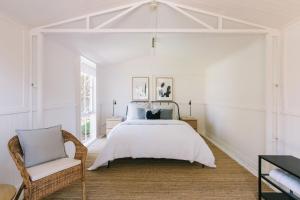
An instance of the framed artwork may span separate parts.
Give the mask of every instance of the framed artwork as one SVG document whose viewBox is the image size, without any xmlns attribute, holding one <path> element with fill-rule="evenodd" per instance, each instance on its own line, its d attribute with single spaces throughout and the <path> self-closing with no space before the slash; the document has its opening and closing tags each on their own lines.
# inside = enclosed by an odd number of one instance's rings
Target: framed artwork
<svg viewBox="0 0 300 200">
<path fill-rule="evenodd" d="M 149 99 L 149 77 L 132 77 L 132 100 L 135 101 L 148 101 Z"/>
<path fill-rule="evenodd" d="M 173 100 L 173 78 L 171 77 L 157 77 L 156 80 L 156 100 L 166 101 L 170 101 Z"/>
</svg>

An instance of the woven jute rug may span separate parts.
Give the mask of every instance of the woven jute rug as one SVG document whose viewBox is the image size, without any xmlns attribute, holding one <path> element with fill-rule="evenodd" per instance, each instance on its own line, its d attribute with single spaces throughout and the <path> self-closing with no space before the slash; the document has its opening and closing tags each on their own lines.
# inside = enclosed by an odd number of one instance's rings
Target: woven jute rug
<svg viewBox="0 0 300 200">
<path fill-rule="evenodd" d="M 184 161 L 160 159 L 121 159 L 113 161 L 110 168 L 102 167 L 95 171 L 86 171 L 86 177 L 87 191 L 88 199 L 95 200 L 152 200 L 190 200 L 197 199 L 210 200 L 214 199 L 235 200 L 235 199 L 248 200 L 257 199 L 257 178 L 215 146 L 208 142 L 209 145 L 215 155 L 217 168 L 213 169 L 208 167 L 202 168 L 201 165 Z M 78 182 L 48 197 L 47 199 L 81 199 L 81 190 L 80 183 Z M 87 167 L 93 162 L 97 155 L 89 153 L 87 162 Z"/>
</svg>

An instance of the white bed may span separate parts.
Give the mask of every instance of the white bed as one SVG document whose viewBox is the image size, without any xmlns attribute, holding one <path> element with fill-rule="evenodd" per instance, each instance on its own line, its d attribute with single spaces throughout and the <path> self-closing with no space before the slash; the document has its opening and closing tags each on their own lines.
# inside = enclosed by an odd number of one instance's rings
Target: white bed
<svg viewBox="0 0 300 200">
<path fill-rule="evenodd" d="M 108 161 L 112 161 L 119 158 L 159 158 L 183 160 L 200 163 L 209 167 L 215 167 L 215 159 L 213 154 L 206 143 L 196 131 L 185 122 L 177 120 L 128 120 L 123 122 L 112 129 L 107 139 L 106 144 L 103 149 L 99 154 L 92 166 L 89 167 L 89 170 L 94 170 L 101 166 L 107 165 Z"/>
</svg>

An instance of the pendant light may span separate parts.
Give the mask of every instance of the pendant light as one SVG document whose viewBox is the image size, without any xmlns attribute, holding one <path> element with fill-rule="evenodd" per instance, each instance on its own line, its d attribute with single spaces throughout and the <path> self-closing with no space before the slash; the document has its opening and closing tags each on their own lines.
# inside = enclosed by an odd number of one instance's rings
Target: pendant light
<svg viewBox="0 0 300 200">
<path fill-rule="evenodd" d="M 158 2 L 157 2 L 154 0 L 153 0 L 150 5 L 151 9 L 155 11 L 155 32 L 154 32 L 152 37 L 151 39 L 151 43 L 152 55 L 155 55 L 156 51 L 155 53 L 156 50 L 157 40 L 157 31 L 156 31 L 158 27 L 158 12 L 157 10 L 158 6 Z"/>
</svg>

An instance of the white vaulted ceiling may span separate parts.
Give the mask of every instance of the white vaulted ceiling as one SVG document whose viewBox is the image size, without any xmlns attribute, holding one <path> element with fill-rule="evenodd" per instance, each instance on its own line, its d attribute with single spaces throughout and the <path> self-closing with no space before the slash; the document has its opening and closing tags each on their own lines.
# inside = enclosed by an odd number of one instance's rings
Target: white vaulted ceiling
<svg viewBox="0 0 300 200">
<path fill-rule="evenodd" d="M 222 59 L 243 48 L 247 49 L 257 41 L 263 43 L 264 39 L 264 35 L 234 34 L 210 34 L 172 33 L 163 33 L 157 34 L 157 40 L 155 50 L 151 48 L 152 34 L 148 33 L 112 33 L 90 34 L 83 34 L 70 33 L 66 34 L 46 34 L 46 41 L 50 43 L 56 43 L 72 51 L 88 58 L 103 66 L 110 66 L 136 59 L 146 57 L 151 57 L 152 61 L 158 58 L 167 58 L 181 60 L 188 60 L 198 62 L 202 66 L 210 66 L 212 61 L 214 62 Z M 220 46 L 230 46 L 230 48 L 220 48 Z"/>
<path fill-rule="evenodd" d="M 49 1 L 43 0 L 28 0 L 24 1 L 16 0 L 0 0 L 0 12 L 15 20 L 31 27 L 39 26 L 87 14 L 98 11 L 107 9 L 134 2 L 138 2 L 138 0 L 53 0 Z M 204 10 L 240 19 L 275 28 L 281 28 L 290 22 L 300 17 L 300 0 L 169 0 L 174 2 L 191 6 Z"/>
</svg>

